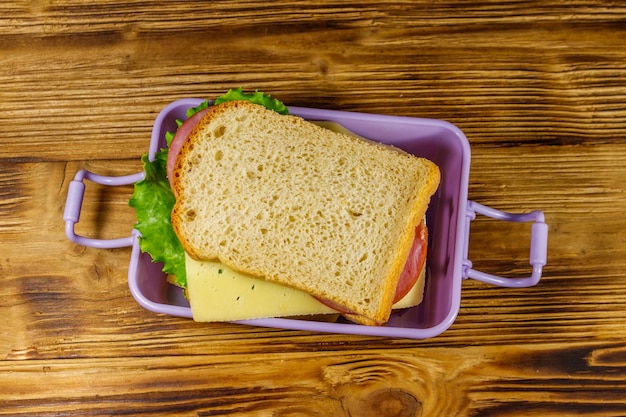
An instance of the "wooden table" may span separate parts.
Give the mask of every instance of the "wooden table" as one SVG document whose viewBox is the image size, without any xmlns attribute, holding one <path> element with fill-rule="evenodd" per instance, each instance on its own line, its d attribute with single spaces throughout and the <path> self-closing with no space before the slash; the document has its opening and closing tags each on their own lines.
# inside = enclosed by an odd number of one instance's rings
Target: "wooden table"
<svg viewBox="0 0 626 417">
<path fill-rule="evenodd" d="M 6 1 L 0 9 L 0 415 L 34 415 L 371 416 L 626 416 L 626 8 L 617 2 L 374 2 L 259 2 L 101 1 L 93 4 L 71 1 Z M 550 230 L 548 264 L 537 287 L 509 290 L 469 280 L 463 282 L 461 309 L 452 327 L 439 336 L 421 341 L 260 328 L 230 324 L 205 324 L 147 312 L 135 302 L 126 283 L 130 249 L 101 250 L 76 245 L 66 239 L 62 217 L 69 182 L 82 167 L 107 176 L 138 172 L 156 114 L 169 102 L 185 97 L 214 97 L 237 86 L 268 92 L 290 105 L 450 120 L 467 135 L 472 149 L 469 199 L 506 211 L 544 210 Z M 477 268 L 507 276 L 527 276 L 528 227 L 478 219 L 472 225 L 470 256 Z M 103 239 L 129 235 L 135 212 L 126 204 L 133 187 L 90 187 L 78 230 Z"/>
</svg>

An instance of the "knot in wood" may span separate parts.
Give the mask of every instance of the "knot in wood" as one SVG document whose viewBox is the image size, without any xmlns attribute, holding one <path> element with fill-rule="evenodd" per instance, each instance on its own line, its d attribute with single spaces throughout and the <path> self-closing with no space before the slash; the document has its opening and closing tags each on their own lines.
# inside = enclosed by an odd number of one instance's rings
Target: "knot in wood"
<svg viewBox="0 0 626 417">
<path fill-rule="evenodd" d="M 420 417 L 422 414 L 422 404 L 414 395 L 401 389 L 393 388 L 386 388 L 373 391 L 363 396 L 359 402 L 350 407 L 349 412 L 349 416 L 366 416 L 389 417 Z"/>
</svg>

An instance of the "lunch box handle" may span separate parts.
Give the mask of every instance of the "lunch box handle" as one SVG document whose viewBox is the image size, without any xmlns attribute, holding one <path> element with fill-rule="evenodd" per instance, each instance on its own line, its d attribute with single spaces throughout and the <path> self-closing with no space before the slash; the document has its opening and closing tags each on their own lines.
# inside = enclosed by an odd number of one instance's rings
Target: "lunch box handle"
<svg viewBox="0 0 626 417">
<path fill-rule="evenodd" d="M 112 186 L 118 186 L 131 184 L 143 179 L 145 174 L 144 172 L 123 176 L 114 177 L 98 175 L 86 170 L 81 170 L 76 173 L 74 180 L 70 182 L 66 202 L 63 218 L 65 222 L 65 228 L 66 234 L 69 240 L 75 243 L 85 246 L 104 249 L 118 248 L 131 246 L 134 239 L 132 235 L 128 237 L 112 239 L 100 239 L 84 237 L 76 234 L 74 229 L 76 224 L 79 220 L 85 191 L 85 186 L 84 179 L 103 185 Z"/>
<path fill-rule="evenodd" d="M 548 226 L 545 222 L 544 214 L 540 211 L 536 211 L 520 214 L 509 213 L 497 210 L 487 206 L 482 205 L 473 201 L 468 201 L 467 208 L 467 217 L 465 235 L 465 247 L 463 267 L 463 278 L 470 278 L 484 282 L 504 287 L 528 287 L 536 285 L 541 277 L 543 267 L 546 263 L 547 255 Z M 529 262 L 533 269 L 531 277 L 519 278 L 506 278 L 486 273 L 472 269 L 472 262 L 468 259 L 469 233 L 470 223 L 476 218 L 476 213 L 495 219 L 512 222 L 534 222 L 531 229 Z"/>
</svg>

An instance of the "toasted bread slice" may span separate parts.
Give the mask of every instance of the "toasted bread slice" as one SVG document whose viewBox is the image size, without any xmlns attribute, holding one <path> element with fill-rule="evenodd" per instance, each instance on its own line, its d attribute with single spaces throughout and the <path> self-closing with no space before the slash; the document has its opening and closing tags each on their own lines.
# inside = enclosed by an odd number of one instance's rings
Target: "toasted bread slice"
<svg viewBox="0 0 626 417">
<path fill-rule="evenodd" d="M 173 186 L 177 201 L 172 213 L 172 225 L 187 253 L 196 260 L 218 260 L 237 271 L 302 290 L 344 306 L 351 312 L 350 318 L 358 323 L 379 325 L 387 321 L 391 311 L 396 287 L 414 238 L 415 228 L 424 216 L 431 196 L 438 187 L 440 175 L 438 167 L 429 160 L 418 158 L 396 149 L 327 130 L 295 116 L 284 116 L 249 102 L 233 101 L 213 107 L 194 129 L 182 147 L 173 172 Z"/>
</svg>

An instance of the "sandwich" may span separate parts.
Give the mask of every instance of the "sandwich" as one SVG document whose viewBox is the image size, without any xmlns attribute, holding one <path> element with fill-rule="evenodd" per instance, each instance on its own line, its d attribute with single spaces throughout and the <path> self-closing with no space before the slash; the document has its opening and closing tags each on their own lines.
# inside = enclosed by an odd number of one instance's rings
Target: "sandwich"
<svg viewBox="0 0 626 417">
<path fill-rule="evenodd" d="M 271 310 L 288 294 L 302 304 L 309 301 L 312 307 L 303 314 L 335 312 L 358 324 L 381 325 L 387 321 L 396 303 L 423 285 L 427 230 L 424 220 L 429 201 L 439 185 L 439 169 L 434 163 L 394 148 L 331 130 L 289 114 L 285 106 L 261 93 L 247 94 L 233 89 L 221 100 L 192 109 L 187 120 L 168 139 L 168 149 L 162 149 L 151 162 L 144 156 L 146 179 L 136 185 L 130 205 L 136 208 L 141 249 L 152 254 L 153 260 L 163 262 L 165 272 L 174 276 L 174 282 L 186 289 L 195 320 L 207 321 L 206 311 L 237 309 L 237 303 L 218 307 L 215 300 L 249 299 L 223 287 L 210 286 L 220 277 L 235 277 L 240 285 L 252 291 L 268 287 L 277 301 L 266 298 L 264 316 L 294 315 L 292 311 Z M 260 317 L 247 315 L 250 306 L 263 302 L 261 298 L 249 300 L 234 317 L 240 319 Z M 161 212 L 161 219 L 155 220 L 155 211 Z M 165 236 L 152 236 L 156 229 Z M 206 302 L 212 292 L 214 301 Z M 418 293 L 413 302 L 420 302 Z"/>
</svg>

